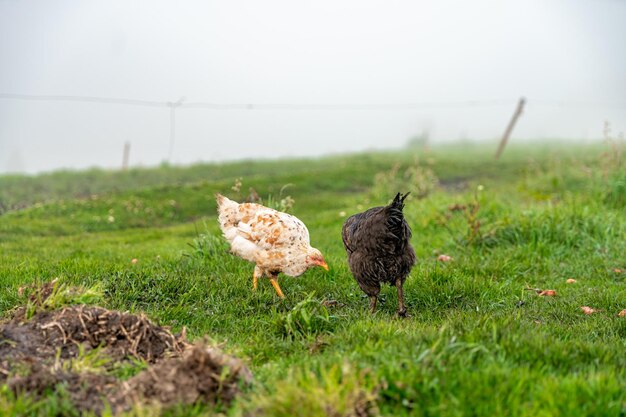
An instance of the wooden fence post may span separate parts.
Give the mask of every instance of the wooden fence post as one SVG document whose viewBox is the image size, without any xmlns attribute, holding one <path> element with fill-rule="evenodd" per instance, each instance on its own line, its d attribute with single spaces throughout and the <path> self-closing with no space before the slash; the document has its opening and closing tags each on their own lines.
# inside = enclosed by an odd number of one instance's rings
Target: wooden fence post
<svg viewBox="0 0 626 417">
<path fill-rule="evenodd" d="M 130 149 L 130 142 L 126 141 L 124 145 L 123 156 L 122 166 L 122 170 L 127 170 L 128 168 L 129 157 Z"/>
<path fill-rule="evenodd" d="M 495 159 L 498 160 L 508 141 L 510 135 L 517 121 L 523 110 L 525 103 L 525 98 L 520 98 L 515 111 L 505 131 L 495 155 Z"/>
</svg>

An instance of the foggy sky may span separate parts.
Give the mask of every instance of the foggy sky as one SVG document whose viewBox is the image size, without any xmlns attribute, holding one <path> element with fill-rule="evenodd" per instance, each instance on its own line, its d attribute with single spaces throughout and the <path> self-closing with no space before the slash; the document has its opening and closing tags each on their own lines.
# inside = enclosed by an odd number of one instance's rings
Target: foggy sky
<svg viewBox="0 0 626 417">
<path fill-rule="evenodd" d="M 427 130 L 433 143 L 463 139 L 493 140 L 502 133 L 520 95 L 529 102 L 511 140 L 550 138 L 591 139 L 601 137 L 604 120 L 610 120 L 614 131 L 626 131 L 626 2 L 617 0 L 435 1 L 290 0 L 238 1 L 56 1 L 0 0 L 0 93 L 110 97 L 162 101 L 208 102 L 223 104 L 382 104 L 433 103 L 441 105 L 406 109 L 364 110 L 219 110 L 195 108 L 177 110 L 173 163 L 325 154 L 405 145 L 408 138 Z M 124 141 L 131 141 L 131 165 L 154 165 L 168 159 L 170 126 L 169 109 L 95 103 L 0 100 L 0 172 L 14 171 L 39 172 L 62 168 L 120 167 Z M 478 101 L 480 105 L 453 106 L 453 102 Z M 483 105 L 482 100 L 498 100 L 494 105 Z"/>
</svg>

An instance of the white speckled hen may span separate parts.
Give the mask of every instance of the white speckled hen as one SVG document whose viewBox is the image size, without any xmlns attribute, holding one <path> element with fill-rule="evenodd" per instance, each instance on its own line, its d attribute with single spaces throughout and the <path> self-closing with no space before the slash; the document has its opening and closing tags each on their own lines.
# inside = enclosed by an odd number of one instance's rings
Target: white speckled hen
<svg viewBox="0 0 626 417">
<path fill-rule="evenodd" d="M 277 282 L 277 276 L 281 272 L 289 276 L 296 277 L 301 275 L 311 267 L 318 266 L 328 270 L 328 266 L 319 250 L 310 246 L 309 232 L 303 222 L 294 216 L 254 203 L 238 203 L 217 193 L 216 198 L 218 207 L 219 223 L 224 236 L 230 244 L 232 253 L 244 259 L 256 264 L 253 275 L 253 289 L 257 288 L 258 278 L 268 276 L 279 297 L 285 298 Z"/>
<path fill-rule="evenodd" d="M 362 213 L 356 214 L 348 218 L 343 225 L 342 232 L 343 243 L 347 252 L 349 266 L 360 287 L 370 298 L 370 309 L 372 313 L 376 310 L 376 305 L 381 283 L 386 283 L 397 286 L 398 298 L 398 315 L 406 317 L 406 309 L 403 294 L 403 284 L 416 261 L 415 252 L 409 241 L 411 236 L 411 230 L 403 215 L 404 201 L 409 193 L 402 196 L 399 192 L 392 203 L 386 206 L 372 208 Z"/>
</svg>

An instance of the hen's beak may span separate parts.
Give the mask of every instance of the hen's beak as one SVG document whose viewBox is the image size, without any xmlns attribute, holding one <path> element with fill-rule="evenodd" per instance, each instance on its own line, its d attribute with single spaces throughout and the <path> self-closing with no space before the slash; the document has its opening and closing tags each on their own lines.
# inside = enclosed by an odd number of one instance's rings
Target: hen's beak
<svg viewBox="0 0 626 417">
<path fill-rule="evenodd" d="M 327 271 L 329 271 L 329 268 L 326 262 L 322 261 L 323 262 L 318 263 L 318 267 L 319 266 L 326 270 Z"/>
</svg>

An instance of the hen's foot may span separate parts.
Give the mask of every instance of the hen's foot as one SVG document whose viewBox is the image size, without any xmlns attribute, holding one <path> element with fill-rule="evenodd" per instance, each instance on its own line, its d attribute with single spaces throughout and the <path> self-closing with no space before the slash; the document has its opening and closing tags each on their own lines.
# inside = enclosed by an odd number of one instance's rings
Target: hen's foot
<svg viewBox="0 0 626 417">
<path fill-rule="evenodd" d="M 277 278 L 270 278 L 270 281 L 274 288 L 277 294 L 280 298 L 285 298 L 285 297 L 276 279 Z"/>
</svg>

